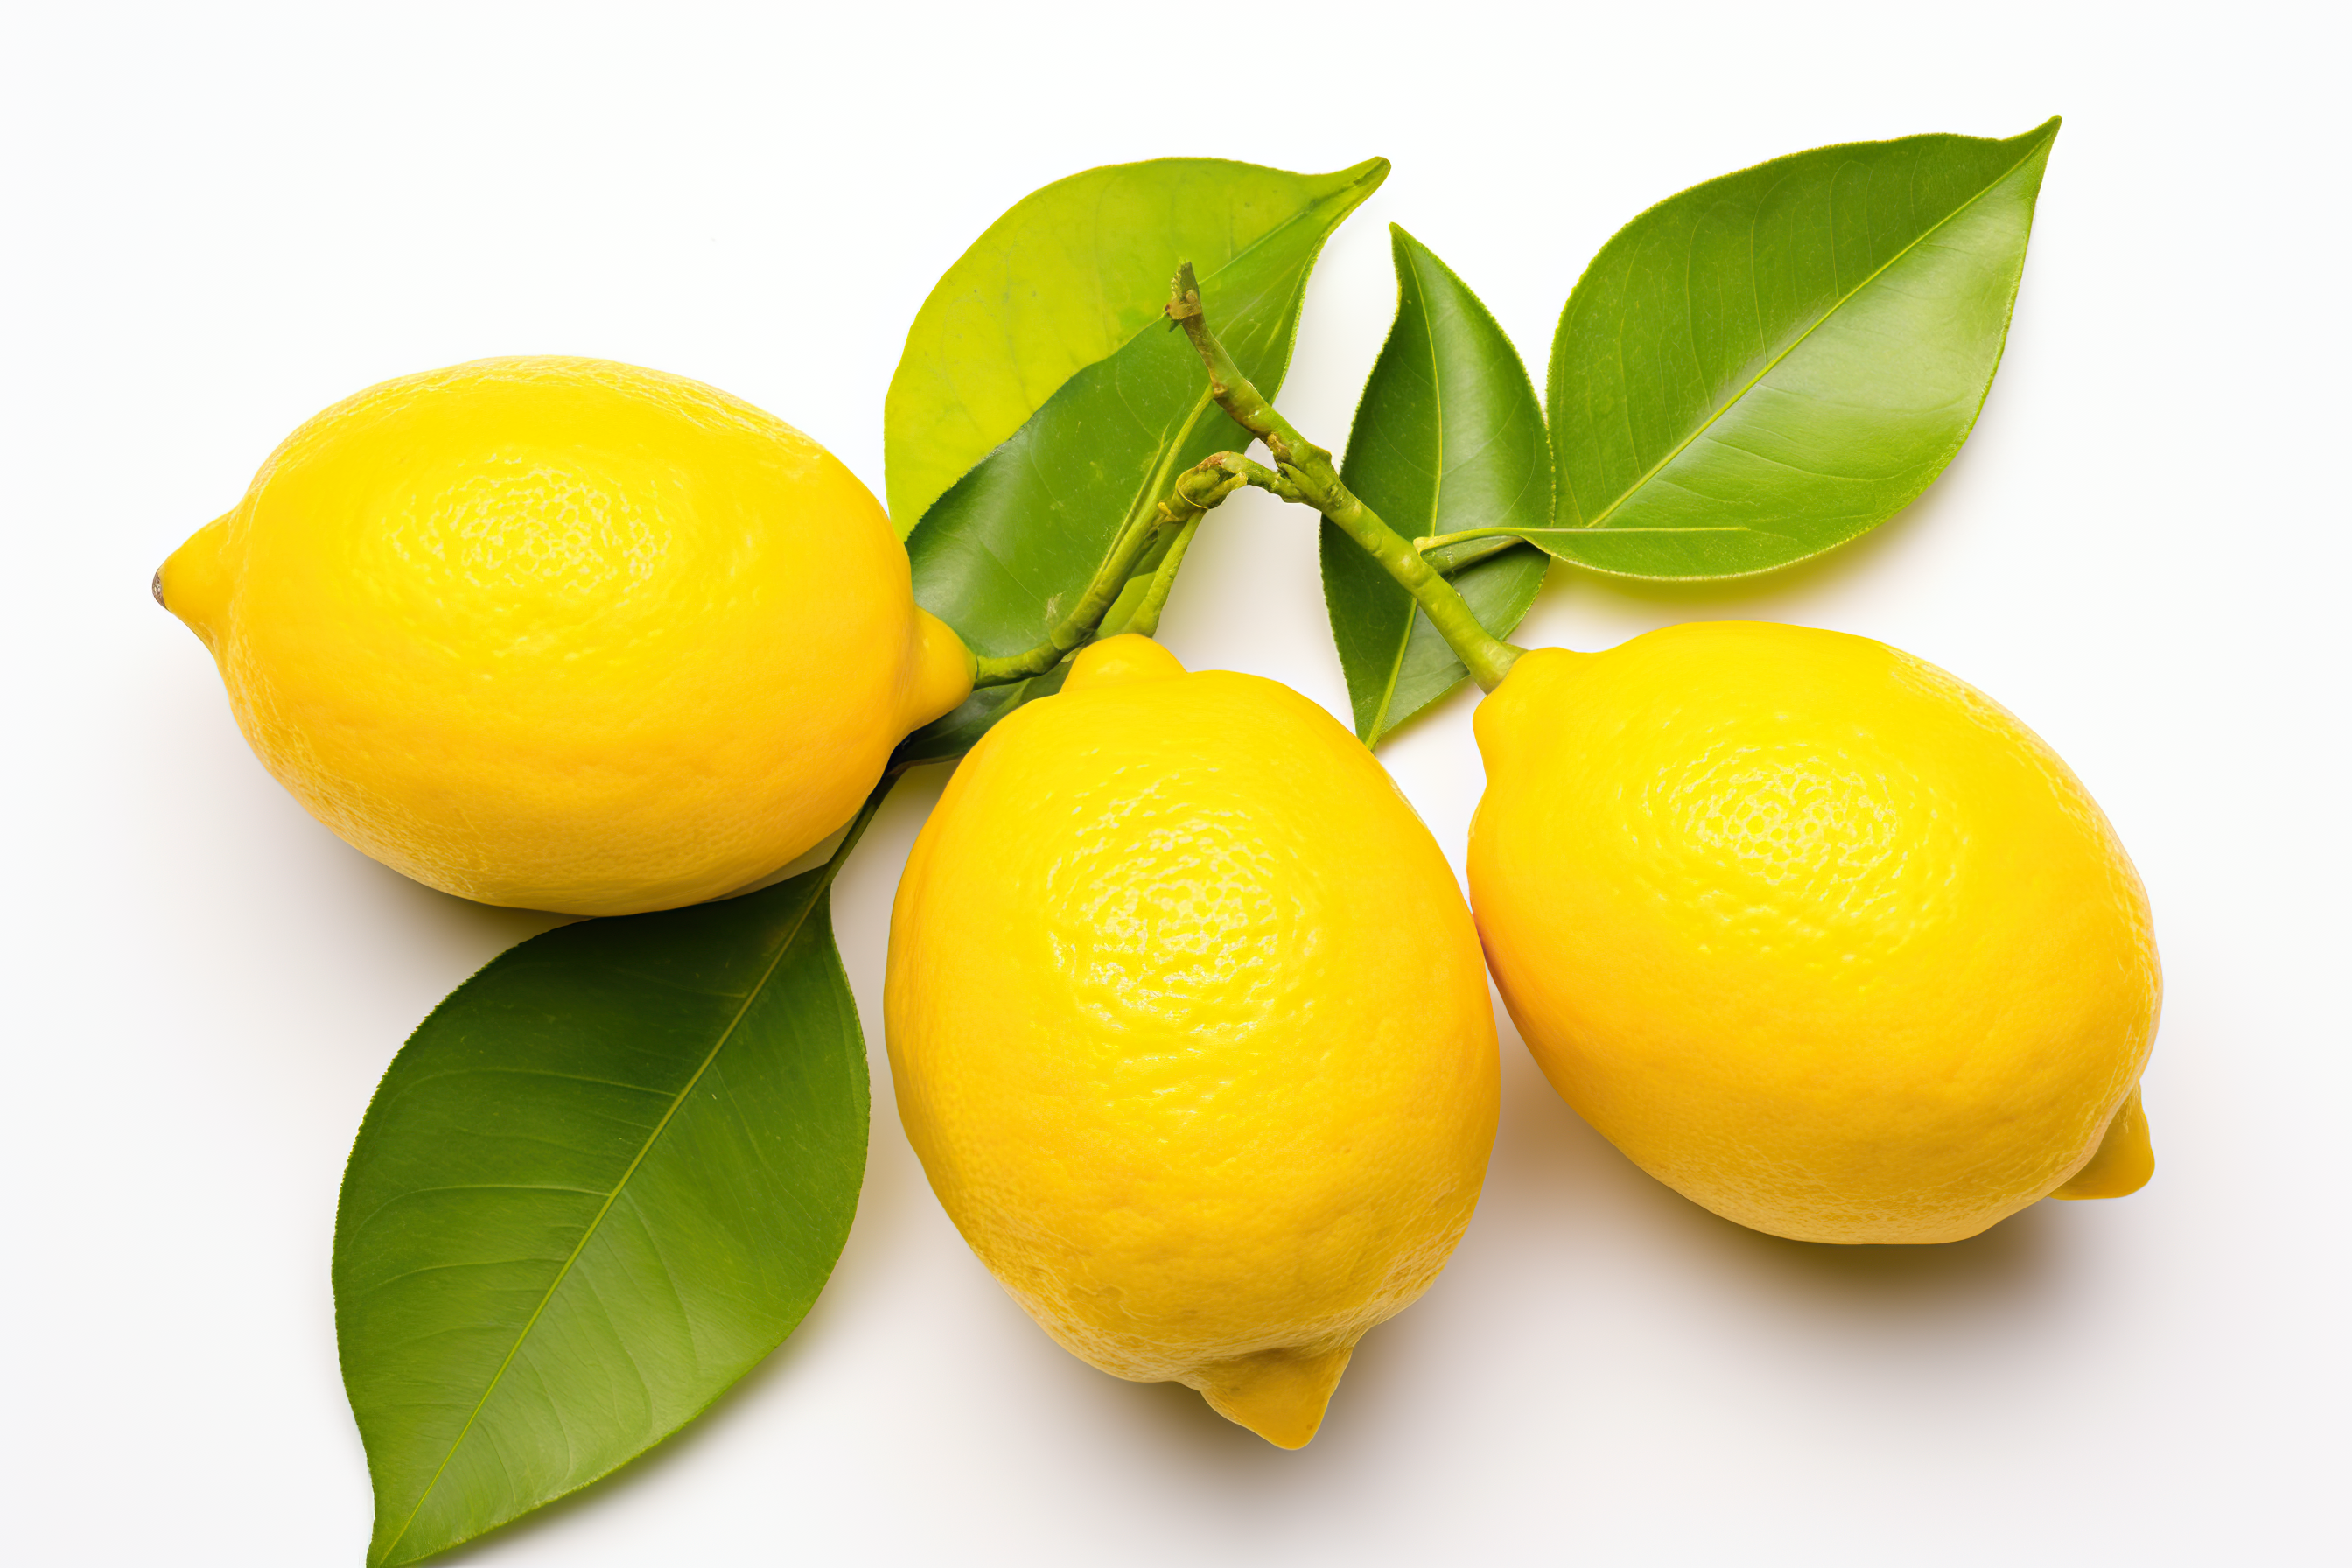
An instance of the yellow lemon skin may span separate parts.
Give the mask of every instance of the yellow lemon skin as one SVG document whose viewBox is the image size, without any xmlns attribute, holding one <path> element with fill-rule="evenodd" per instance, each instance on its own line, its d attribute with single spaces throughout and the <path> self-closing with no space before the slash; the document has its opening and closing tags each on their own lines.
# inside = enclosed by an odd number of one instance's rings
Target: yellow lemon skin
<svg viewBox="0 0 2352 1568">
<path fill-rule="evenodd" d="M 435 888 L 488 903 L 602 916 L 679 906 L 743 888 L 814 846 L 852 816 L 899 736 L 957 704 L 970 690 L 971 658 L 952 633 L 913 604 L 908 559 L 872 494 L 815 441 L 748 404 L 685 378 L 595 359 L 489 359 L 381 384 L 324 411 L 270 456 L 236 509 L 197 533 L 158 573 L 156 592 L 214 653 L 238 724 L 266 767 L 317 817 L 365 853 Z"/>
<path fill-rule="evenodd" d="M 1577 1111 L 1646 1171 L 1722 1216 L 1784 1237 L 1834 1243 L 1929 1243 L 1966 1238 L 2083 1175 L 2082 1196 L 2120 1195 L 2144 1182 L 2153 1165 L 2136 1089 L 2157 1025 L 2161 984 L 2147 901 L 2138 878 L 2104 816 L 2060 759 L 2011 714 L 1940 669 L 1869 639 L 1787 626 L 1717 622 L 1654 631 L 1600 655 L 1542 649 L 1522 657 L 1475 716 L 1489 782 L 1472 826 L 1468 870 L 1475 914 L 1498 988 L 1542 1070 Z"/>
<path fill-rule="evenodd" d="M 1062 691 L 1015 711 L 963 760 L 914 847 L 893 908 L 886 994 L 887 1046 L 902 1121 L 945 1209 L 995 1277 L 1062 1346 L 1115 1376 L 1189 1384 L 1223 1414 L 1286 1448 L 1310 1439 L 1357 1340 L 1417 1298 L 1439 1272 L 1471 1217 L 1496 1125 L 1498 1068 L 1493 1015 L 1472 921 L 1442 851 L 1370 753 L 1320 709 L 1279 683 L 1233 672 L 1188 672 L 1155 643 L 1129 635 L 1082 653 Z"/>
</svg>

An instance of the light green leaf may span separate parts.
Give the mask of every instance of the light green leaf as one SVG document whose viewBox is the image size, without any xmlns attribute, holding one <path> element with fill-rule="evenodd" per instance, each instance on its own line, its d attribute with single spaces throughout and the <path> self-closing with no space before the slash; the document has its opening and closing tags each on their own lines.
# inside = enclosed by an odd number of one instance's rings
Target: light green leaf
<svg viewBox="0 0 2352 1568">
<path fill-rule="evenodd" d="M 729 902 L 566 926 L 509 949 L 449 996 L 420 1026 L 384 1075 L 355 1142 L 338 1207 L 333 1273 L 341 1369 L 368 1457 L 377 1509 L 369 1564 L 404 1563 L 429 1556 L 598 1479 L 675 1431 L 775 1347 L 804 1316 L 839 1256 L 856 1207 L 866 1152 L 868 1089 L 861 1031 L 829 929 L 829 867 Z"/>
<path fill-rule="evenodd" d="M 1684 191 L 1633 220 L 1596 257 L 1569 299 L 1554 339 L 1546 401 L 1559 468 L 1555 528 L 1509 531 L 1591 569 L 1642 578 L 1688 579 L 1748 575 L 1800 562 L 1872 529 L 1914 500 L 1954 457 L 1973 426 L 2000 358 L 2043 171 L 2059 122 L 2055 120 L 2006 142 L 1940 134 L 1822 148 L 1780 159 Z"/>
<path fill-rule="evenodd" d="M 1551 454 L 1533 385 L 1515 348 L 1482 302 L 1442 261 L 1399 226 L 1391 226 L 1400 298 L 1397 315 L 1359 405 L 1341 471 L 1345 484 L 1408 539 L 1474 528 L 1544 527 L 1552 514 Z M 1357 733 L 1369 746 L 1452 690 L 1468 673 L 1406 591 L 1334 525 L 1323 524 L 1321 552 L 1327 609 L 1348 683 Z M 1512 544 L 1447 574 L 1485 627 L 1507 638 L 1531 605 L 1550 561 L 1540 551 Z"/>
<path fill-rule="evenodd" d="M 1284 226 L 1344 197 L 1341 216 L 1381 181 L 1388 164 L 1378 159 L 1331 174 L 1306 175 L 1224 160 L 1171 158 L 1093 169 L 1049 184 L 1023 199 L 989 227 L 942 277 L 919 311 L 885 400 L 886 484 L 890 511 L 903 538 L 953 483 L 1014 433 L 1074 374 L 1108 357 L 1159 317 L 1177 260 L 1191 259 L 1204 278 Z"/>
</svg>

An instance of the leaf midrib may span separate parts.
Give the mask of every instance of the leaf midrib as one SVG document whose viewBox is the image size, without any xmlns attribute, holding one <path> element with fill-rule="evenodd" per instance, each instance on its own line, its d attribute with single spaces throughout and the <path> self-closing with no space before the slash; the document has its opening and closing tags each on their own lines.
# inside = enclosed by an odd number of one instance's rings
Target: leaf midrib
<svg viewBox="0 0 2352 1568">
<path fill-rule="evenodd" d="M 1432 465 L 1431 525 L 1433 530 L 1440 512 L 1444 479 L 1444 395 L 1433 321 L 1428 304 L 1428 291 L 1422 276 L 1418 256 L 1409 257 L 1409 268 L 1428 347 L 1433 404 L 1437 416 L 1431 422 L 1435 432 L 1436 450 Z M 1376 745 L 1383 731 L 1402 674 L 1402 668 L 1410 647 L 1420 607 L 1408 596 L 1402 632 L 1397 642 L 1395 655 L 1365 741 L 1367 747 Z"/>
<path fill-rule="evenodd" d="M 593 1216 L 520 1330 L 447 1452 L 377 1562 L 387 1563 L 467 1437 L 516 1356 L 630 1181 L 771 981 L 829 886 L 839 862 L 838 857 L 814 886 L 807 900 L 795 914 L 770 960 L 700 1063 L 672 1100 Z"/>
<path fill-rule="evenodd" d="M 1775 354 L 1681 441 L 1591 520 L 1562 532 L 1602 530 L 1612 516 L 1646 487 L 1771 373 L 1851 300 L 1939 230 L 1954 221 L 2004 182 L 2050 142 L 2045 134 L 2032 148 L 1990 180 L 1974 194 L 1917 236 L 1831 304 L 1803 332 Z"/>
</svg>

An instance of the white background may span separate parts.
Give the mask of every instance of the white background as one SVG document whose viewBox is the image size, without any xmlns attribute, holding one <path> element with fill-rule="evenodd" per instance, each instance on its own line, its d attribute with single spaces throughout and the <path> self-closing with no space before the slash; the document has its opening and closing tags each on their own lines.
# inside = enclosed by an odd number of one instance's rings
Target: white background
<svg viewBox="0 0 2352 1568">
<path fill-rule="evenodd" d="M 1286 1455 L 1214 1416 L 1188 1390 L 1118 1383 L 1054 1348 L 968 1255 L 904 1145 L 878 1059 L 871 1172 L 846 1257 L 805 1326 L 705 1419 L 615 1479 L 452 1556 L 473 1564 L 1045 1563 L 2189 1564 L 2345 1561 L 2345 842 L 2343 46 L 2320 6 L 1740 4 L 1377 7 L 10 6 L 0 52 L 0 394 L 8 682 L 5 1373 L 9 1556 L 21 1563 L 356 1564 L 369 1529 L 364 1463 L 337 1380 L 327 1271 L 340 1164 L 375 1079 L 417 1019 L 481 962 L 551 921 L 432 894 L 358 856 L 305 816 L 248 756 L 199 644 L 147 599 L 148 573 L 308 414 L 379 378 L 497 353 L 608 355 L 707 379 L 802 425 L 880 489 L 882 397 L 908 321 L 936 276 L 997 213 L 1037 184 L 1093 163 L 1193 152 L 1318 171 L 1386 153 L 1396 172 L 1331 244 L 1310 293 L 1286 410 L 1336 447 L 1393 307 L 1385 224 L 1402 221 L 1480 289 L 1540 374 L 1554 318 L 1585 258 L 1636 210 L 1698 180 L 1807 145 L 1939 130 L 2008 135 L 2063 111 L 2006 361 L 1973 440 L 1926 499 L 1869 540 L 1778 578 L 1685 593 L 1556 574 L 1521 640 L 1594 647 L 1685 617 L 1776 617 L 1881 637 L 1949 668 L 2012 707 L 2074 763 L 2131 847 L 2156 903 L 2169 994 L 2147 1095 L 2160 1169 L 2129 1201 L 2037 1206 L 1973 1242 L 1922 1250 L 1800 1246 L 1716 1220 L 1633 1169 L 1552 1096 L 1504 1020 L 1505 1115 L 1483 1206 L 1453 1266 L 1421 1304 L 1364 1342 L 1316 1443 Z M 1204 531 L 1163 633 L 1187 661 L 1274 675 L 1344 712 L 1304 516 L 1244 494 Z M 836 893 L 841 946 L 875 1040 L 889 893 L 939 778 L 898 794 Z M 1481 780 L 1465 694 L 1385 749 L 1394 773 L 1456 858 Z"/>
</svg>

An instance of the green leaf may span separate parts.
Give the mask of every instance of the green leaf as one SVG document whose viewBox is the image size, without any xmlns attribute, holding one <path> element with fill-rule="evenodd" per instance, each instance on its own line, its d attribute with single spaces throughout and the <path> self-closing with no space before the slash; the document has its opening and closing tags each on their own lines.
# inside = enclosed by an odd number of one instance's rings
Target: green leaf
<svg viewBox="0 0 2352 1568">
<path fill-rule="evenodd" d="M 1170 251 L 1147 284 L 1138 273 L 1136 314 L 1147 323 L 1102 359 L 1071 374 L 1020 427 L 942 494 L 908 539 L 917 599 L 982 654 L 1008 657 L 1033 647 L 1087 586 L 1129 529 L 1148 524 L 1182 469 L 1214 452 L 1246 446 L 1247 437 L 1212 403 L 1200 361 L 1186 339 L 1159 318 L 1180 254 Z M 1308 273 L 1328 234 L 1384 179 L 1388 164 L 1377 161 L 1307 183 L 1320 192 L 1251 240 L 1202 282 L 1202 297 L 1244 373 L 1272 394 L 1286 369 Z M 952 732 L 967 745 L 1025 696 L 1016 690 L 1007 699 L 983 693 L 910 742 L 929 761 Z M 1131 586 L 1146 577 L 1169 542 L 1163 537 L 1128 576 Z M 1170 201 L 1196 194 L 1197 176 L 1188 175 L 1166 192 Z M 1218 168 L 1269 175 L 1244 165 L 1190 163 L 1175 169 Z"/>
<path fill-rule="evenodd" d="M 1398 313 L 1358 406 L 1342 469 L 1344 483 L 1408 539 L 1476 528 L 1543 528 L 1552 516 L 1552 460 L 1544 422 L 1529 376 L 1507 337 L 1478 298 L 1427 248 L 1392 224 L 1392 248 L 1399 289 Z M 1360 737 L 1370 746 L 1455 688 L 1468 673 L 1409 595 L 1339 529 L 1326 521 L 1320 542 L 1325 596 Z M 1507 542 L 1507 546 L 1447 574 L 1486 630 L 1507 638 L 1530 607 L 1550 562 L 1540 551 Z"/>
<path fill-rule="evenodd" d="M 1388 166 L 1380 159 L 1329 174 L 1306 175 L 1223 160 L 1172 158 L 1092 169 L 1050 184 L 1024 198 L 989 227 L 941 278 L 918 313 L 885 400 L 886 482 L 890 510 L 903 538 L 952 484 L 1017 431 L 1072 375 L 1105 359 L 1159 318 L 1177 261 L 1189 258 L 1205 277 L 1277 230 L 1341 201 L 1325 229 L 1378 185 Z"/>
<path fill-rule="evenodd" d="M 1875 527 L 1917 497 L 1956 454 L 1975 422 L 2001 354 L 2043 170 L 2060 121 L 2002 142 L 1943 134 L 1829 147 L 1788 156 L 1690 188 L 1634 218 L 1602 248 L 1572 291 L 1553 340 L 1547 402 L 1559 470 L 1554 529 L 1515 531 L 1558 555 L 1601 572 L 1655 579 L 1724 578 L 1772 570 L 1815 555 Z"/>
<path fill-rule="evenodd" d="M 865 1160 L 868 1094 L 862 1034 L 830 931 L 829 866 L 740 899 L 661 913 L 578 922 L 502 953 L 440 1005 L 392 1062 L 360 1130 L 339 1200 L 333 1267 L 339 1346 L 346 1387 L 368 1455 L 377 1509 L 370 1564 L 404 1563 L 431 1555 L 596 1479 L 675 1431 L 775 1347 L 804 1316 L 841 1252 L 856 1204 Z"/>
</svg>

